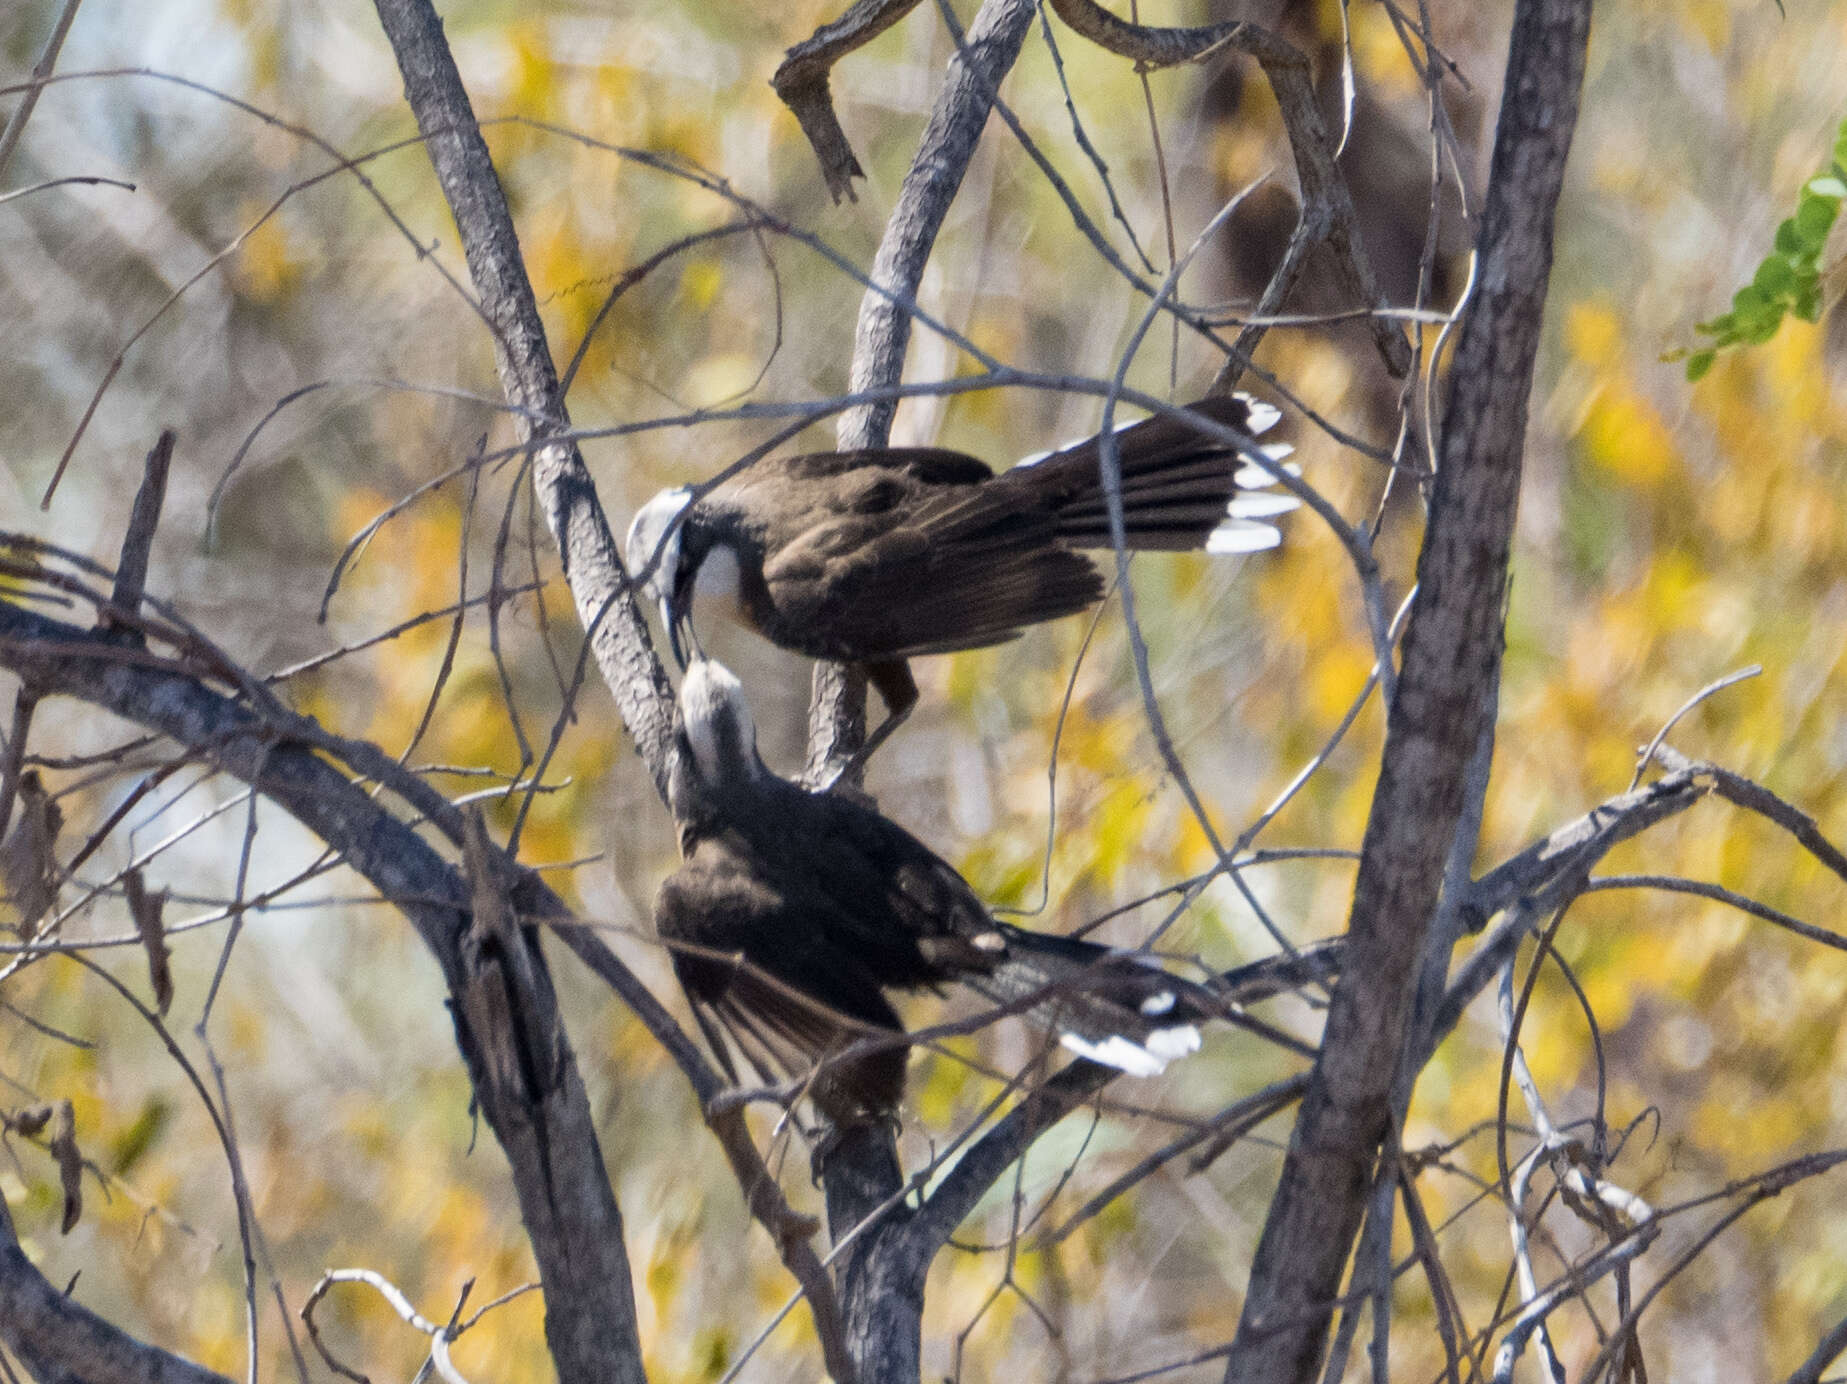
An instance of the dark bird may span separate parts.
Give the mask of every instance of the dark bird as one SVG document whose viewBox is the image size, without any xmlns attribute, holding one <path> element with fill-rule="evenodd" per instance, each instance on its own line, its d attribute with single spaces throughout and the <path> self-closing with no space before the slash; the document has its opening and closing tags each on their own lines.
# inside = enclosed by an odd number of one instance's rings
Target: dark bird
<svg viewBox="0 0 1847 1384">
<path fill-rule="evenodd" d="M 753 722 L 737 679 L 720 664 L 695 658 L 681 687 L 679 741 L 669 792 L 685 861 L 661 886 L 655 905 L 656 924 L 703 1031 L 734 1083 L 733 1051 L 770 1079 L 814 1076 L 807 1090 L 817 1110 L 834 1126 L 890 1118 L 902 1094 L 906 1062 L 901 1021 L 884 993 L 962 982 L 997 1004 L 1021 1006 L 1074 1054 L 1138 1075 L 1150 1075 L 1200 1045 L 1194 1021 L 1218 1009 L 1212 995 L 1137 956 L 1085 941 L 1027 931 L 994 920 L 958 873 L 908 832 L 851 796 L 807 790 L 770 772 L 758 755 Z M 844 1061 L 832 1060 L 856 1041 L 890 1033 L 892 1043 Z"/>
<path fill-rule="evenodd" d="M 811 657 L 865 664 L 890 713 L 868 750 L 908 714 L 918 694 L 905 660 L 915 656 L 988 646 L 1015 638 L 1025 626 L 1075 613 L 1103 598 L 1104 574 L 1078 549 L 1111 547 L 1107 506 L 1099 472 L 1100 437 L 1091 437 L 1024 460 L 998 476 L 977 458 L 938 448 L 894 448 L 808 454 L 762 461 L 695 499 L 689 486 L 659 492 L 636 513 L 625 544 L 631 571 L 650 571 L 645 590 L 658 601 L 675 658 L 685 666 L 693 598 L 708 598 L 773 642 Z M 1246 553 L 1277 545 L 1281 534 L 1265 521 L 1296 506 L 1289 495 L 1252 493 L 1275 478 L 1176 412 L 1130 423 L 1116 432 L 1127 548 Z M 1190 413 L 1254 439 L 1280 416 L 1272 405 L 1239 394 L 1189 404 Z M 1261 449 L 1276 464 L 1293 450 L 1285 444 Z"/>
</svg>

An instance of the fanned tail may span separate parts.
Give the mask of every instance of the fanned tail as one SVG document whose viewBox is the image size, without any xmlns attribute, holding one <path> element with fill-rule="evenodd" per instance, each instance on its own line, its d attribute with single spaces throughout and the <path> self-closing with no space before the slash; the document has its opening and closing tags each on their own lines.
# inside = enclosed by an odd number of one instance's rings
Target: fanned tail
<svg viewBox="0 0 1847 1384">
<path fill-rule="evenodd" d="M 1260 492 L 1275 479 L 1270 473 L 1178 416 L 1158 415 L 1120 426 L 1115 433 L 1120 463 L 1126 546 L 1135 550 L 1206 550 L 1212 552 L 1251 552 L 1279 544 L 1281 535 L 1267 520 L 1296 507 L 1293 496 Z M 1107 503 L 1100 480 L 1101 438 L 1093 436 L 1023 460 L 1003 477 L 1028 487 L 1054 512 L 1058 537 L 1076 548 L 1111 546 Z M 1200 400 L 1187 406 L 1191 412 L 1255 439 L 1280 420 L 1278 409 L 1245 394 Z M 1280 468 L 1293 449 L 1287 444 L 1270 444 L 1260 450 Z"/>
<path fill-rule="evenodd" d="M 996 924 L 1003 946 L 990 969 L 963 973 L 963 980 L 988 998 L 1004 1005 L 1033 999 L 1028 1016 L 1056 1032 L 1063 1047 L 1080 1056 L 1140 1077 L 1159 1074 L 1170 1061 L 1199 1049 L 1198 1022 L 1219 1010 L 1211 992 L 1170 974 L 1143 956 L 1080 940 Z"/>
</svg>

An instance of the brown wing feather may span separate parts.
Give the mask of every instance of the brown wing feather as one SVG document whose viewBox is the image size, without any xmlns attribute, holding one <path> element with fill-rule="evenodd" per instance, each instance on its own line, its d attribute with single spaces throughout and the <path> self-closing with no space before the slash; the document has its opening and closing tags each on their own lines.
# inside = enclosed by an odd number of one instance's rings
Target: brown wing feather
<svg viewBox="0 0 1847 1384">
<path fill-rule="evenodd" d="M 1237 489 L 1235 478 L 1240 462 L 1235 449 L 1225 447 L 1176 416 L 1155 415 L 1116 432 L 1127 543 L 1133 549 L 1175 550 L 1198 547 L 1224 518 Z M 1077 547 L 1106 547 L 1111 541 L 1099 472 L 1100 438 L 1091 438 L 1001 475 L 992 490 L 1029 495 L 1055 516 L 1058 539 Z M 1244 399 L 1230 397 L 1200 400 L 1187 406 L 1190 410 L 1223 425 L 1245 431 L 1250 411 Z"/>
<path fill-rule="evenodd" d="M 988 486 L 930 497 L 894 528 L 886 516 L 833 515 L 780 547 L 765 565 L 764 576 L 776 618 L 769 637 L 820 657 L 893 658 L 979 647 L 1011 640 L 1026 626 L 1084 610 L 1103 596 L 1104 581 L 1088 559 L 1059 545 L 1050 515 L 1018 505 L 1018 496 L 993 496 Z"/>
<path fill-rule="evenodd" d="M 809 453 L 761 460 L 721 488 L 737 487 L 769 478 L 805 482 L 851 474 L 858 471 L 885 472 L 900 475 L 917 484 L 932 486 L 956 486 L 977 484 L 992 477 L 992 468 L 978 458 L 946 448 L 885 448 Z"/>
<path fill-rule="evenodd" d="M 1004 643 L 1030 625 L 1076 613 L 1099 601 L 1106 587 L 1102 573 L 1075 548 L 1108 546 L 1110 525 L 1097 474 L 1098 443 L 1092 439 L 995 479 L 978 459 L 934 448 L 809 454 L 760 464 L 728 484 L 740 514 L 747 514 L 762 560 L 762 587 L 745 593 L 754 621 L 770 640 L 812 656 L 860 661 L 893 659 Z M 1158 415 L 1121 431 L 1122 491 L 1129 547 L 1172 550 L 1199 547 L 1223 519 L 1236 487 L 1237 456 L 1182 421 Z M 1249 416 L 1242 400 L 1220 398 L 1192 406 L 1216 421 L 1241 427 Z"/>
</svg>

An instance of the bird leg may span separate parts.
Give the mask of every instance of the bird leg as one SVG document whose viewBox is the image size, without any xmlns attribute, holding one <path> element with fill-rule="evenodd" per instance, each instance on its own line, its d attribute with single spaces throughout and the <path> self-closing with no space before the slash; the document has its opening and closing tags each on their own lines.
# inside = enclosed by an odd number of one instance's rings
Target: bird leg
<svg viewBox="0 0 1847 1384">
<path fill-rule="evenodd" d="M 919 699 L 919 690 L 906 660 L 894 659 L 863 664 L 870 684 L 876 688 L 887 711 L 886 718 L 866 738 L 859 749 L 846 760 L 823 785 L 823 791 L 833 790 L 836 786 L 857 787 L 872 755 L 898 727 L 907 720 Z"/>
</svg>

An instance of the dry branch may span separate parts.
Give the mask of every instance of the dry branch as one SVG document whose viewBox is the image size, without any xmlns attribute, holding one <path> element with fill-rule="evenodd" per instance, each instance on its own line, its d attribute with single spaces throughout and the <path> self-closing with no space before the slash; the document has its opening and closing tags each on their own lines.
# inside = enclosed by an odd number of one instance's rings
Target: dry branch
<svg viewBox="0 0 1847 1384">
<path fill-rule="evenodd" d="M 1393 1085 L 1410 1036 L 1407 1021 L 1450 847 L 1463 811 L 1467 768 L 1494 715 L 1481 690 L 1494 684 L 1500 660 L 1507 559 L 1518 494 L 1528 398 L 1550 272 L 1553 219 L 1576 113 L 1589 25 L 1590 0 L 1521 0 L 1516 13 L 1481 242 L 1478 296 L 1462 329 L 1451 379 L 1440 458 L 1396 696 L 1391 702 L 1382 768 L 1367 827 L 1348 931 L 1349 956 L 1331 1006 L 1322 1048 L 1260 1241 L 1225 1378 L 1252 1384 L 1303 1384 L 1317 1376 L 1327 1324 L 1372 1185 L 1372 1169 L 1388 1133 Z"/>
<path fill-rule="evenodd" d="M 587 636 L 625 724 L 664 798 L 671 744 L 673 690 L 652 646 L 645 620 L 633 600 L 616 542 L 576 443 L 558 438 L 570 431 L 570 420 L 506 199 L 433 7 L 427 0 L 377 0 L 376 8 L 404 76 L 406 93 L 457 226 L 471 276 L 494 338 L 499 375 L 522 442 L 531 447 L 533 482 Z"/>
<path fill-rule="evenodd" d="M 1350 190 L 1335 161 L 1335 146 L 1322 120 L 1307 56 L 1275 34 L 1247 20 L 1192 28 L 1162 28 L 1125 22 L 1090 0 L 1049 0 L 1052 9 L 1076 32 L 1109 51 L 1152 68 L 1200 61 L 1229 49 L 1257 59 L 1276 96 L 1294 156 L 1303 206 L 1285 255 L 1251 316 L 1257 319 L 1241 332 L 1214 392 L 1229 391 L 1266 329 L 1260 321 L 1279 313 L 1306 267 L 1310 252 L 1323 244 L 1330 250 L 1340 286 L 1357 306 L 1379 310 L 1387 307 L 1362 246 Z M 1412 367 L 1412 354 L 1402 329 L 1380 311 L 1367 315 L 1375 344 L 1390 374 L 1402 378 Z"/>
<path fill-rule="evenodd" d="M 41 1384 L 231 1384 L 225 1377 L 127 1335 L 55 1288 L 26 1257 L 19 1244 L 4 1199 L 0 1197 L 0 1341 Z"/>
<path fill-rule="evenodd" d="M 220 769 L 255 786 L 319 836 L 406 914 L 436 957 L 453 995 L 489 992 L 505 997 L 500 1009 L 458 1005 L 458 1035 L 485 1112 L 508 1156 L 524 1219 L 547 1290 L 547 1331 L 561 1379 L 643 1378 L 620 1218 L 603 1167 L 584 1090 L 569 1051 L 536 937 L 523 928 L 513 940 L 470 951 L 464 944 L 471 902 L 461 877 L 410 827 L 389 814 L 318 749 L 291 736 L 239 701 L 209 688 L 186 668 L 110 639 L 0 602 L 0 663 L 46 695 L 69 695 L 160 732 Z M 519 1053 L 547 1055 L 549 1062 L 531 1068 L 537 1079 L 495 1082 L 492 1076 L 520 1067 Z"/>
<path fill-rule="evenodd" d="M 378 0 L 377 9 L 405 78 L 407 94 L 459 231 L 472 278 L 494 335 L 501 381 L 523 441 L 532 447 L 532 480 L 593 653 L 631 737 L 664 798 L 672 751 L 673 690 L 654 650 L 590 474 L 569 434 L 569 417 L 508 206 L 435 11 L 427 0 Z M 740 1120 L 710 1122 L 742 1184 L 747 1202 L 772 1235 L 780 1254 L 808 1295 L 831 1374 L 849 1379 L 852 1368 L 842 1348 L 831 1287 L 801 1229 L 806 1224 L 787 1207 Z M 610 983 L 666 1045 L 707 1103 L 716 1092 L 717 1078 L 664 1010 L 601 941 L 581 928 L 565 927 L 562 939 Z M 567 924 L 564 907 L 534 909 L 527 910 Z M 625 1320 L 611 1324 L 632 1335 L 632 1301 Z M 623 1245 L 618 1231 L 607 1251 L 620 1258 Z M 581 1132 L 594 1149 L 594 1132 L 586 1125 Z"/>
<path fill-rule="evenodd" d="M 919 0 L 858 0 L 838 19 L 819 28 L 809 38 L 790 47 L 772 79 L 774 90 L 797 118 L 819 161 L 828 190 L 836 204 L 844 197 L 856 201 L 851 179 L 865 176 L 838 121 L 827 85 L 832 65 L 900 21 Z"/>
<path fill-rule="evenodd" d="M 589 1374 L 558 1361 L 564 1378 L 599 1377 L 597 1360 L 619 1360 L 621 1311 L 633 1312 L 619 1222 L 544 964 L 530 927 L 463 948 L 471 893 L 461 877 L 413 830 L 389 814 L 352 780 L 379 781 L 455 838 L 464 835 L 461 813 L 372 745 L 339 739 L 286 712 L 192 633 L 144 620 L 139 628 L 192 656 L 182 664 L 103 632 L 85 631 L 0 602 L 0 663 L 43 695 L 71 695 L 165 734 L 198 758 L 259 788 L 317 834 L 407 914 L 442 966 L 453 993 L 474 992 L 476 1025 L 457 1025 L 486 1113 L 506 1148 L 548 1292 L 548 1332 Z M 522 921 L 543 921 L 617 991 L 680 1065 L 703 1102 L 723 1085 L 658 1001 L 535 875 L 517 870 L 512 885 Z M 824 1341 L 838 1342 L 830 1287 L 813 1249 L 793 1232 L 808 1223 L 788 1208 L 739 1121 L 712 1121 L 748 1198 L 812 1302 Z M 192 671 L 202 664 L 220 669 L 260 710 L 211 689 Z M 481 1089 L 481 1063 L 508 1079 Z M 547 1079 L 530 1083 L 514 1071 L 537 1072 Z"/>
<path fill-rule="evenodd" d="M 123 542 L 111 604 L 132 619 L 138 609 L 144 592 L 153 539 L 164 502 L 170 464 L 176 440 L 176 433 L 170 428 L 162 431 L 145 461 L 143 481 L 138 491 Z M 109 611 L 104 611 L 100 623 L 107 628 L 115 622 Z M 131 629 L 126 637 L 139 638 Z"/>
<path fill-rule="evenodd" d="M 859 312 L 849 389 L 877 396 L 900 385 L 914 305 L 931 250 L 986 125 L 999 83 L 1016 60 L 1035 12 L 1034 0 L 985 0 L 951 62 L 882 237 Z M 931 1256 L 917 1253 L 902 1233 L 911 1213 L 897 1202 L 905 1182 L 891 1131 L 862 1127 L 841 1133 L 819 1170 L 825 1185 L 830 1231 L 837 1245 L 847 1238 L 838 1269 L 849 1350 L 863 1384 L 912 1384 L 919 1378 L 924 1279 Z M 866 689 L 864 673 L 823 663 L 815 671 L 808 758 L 810 780 L 851 758 L 863 741 Z M 836 441 L 844 449 L 887 445 L 896 405 L 896 394 L 886 393 L 879 401 L 852 409 L 840 418 Z"/>
</svg>

